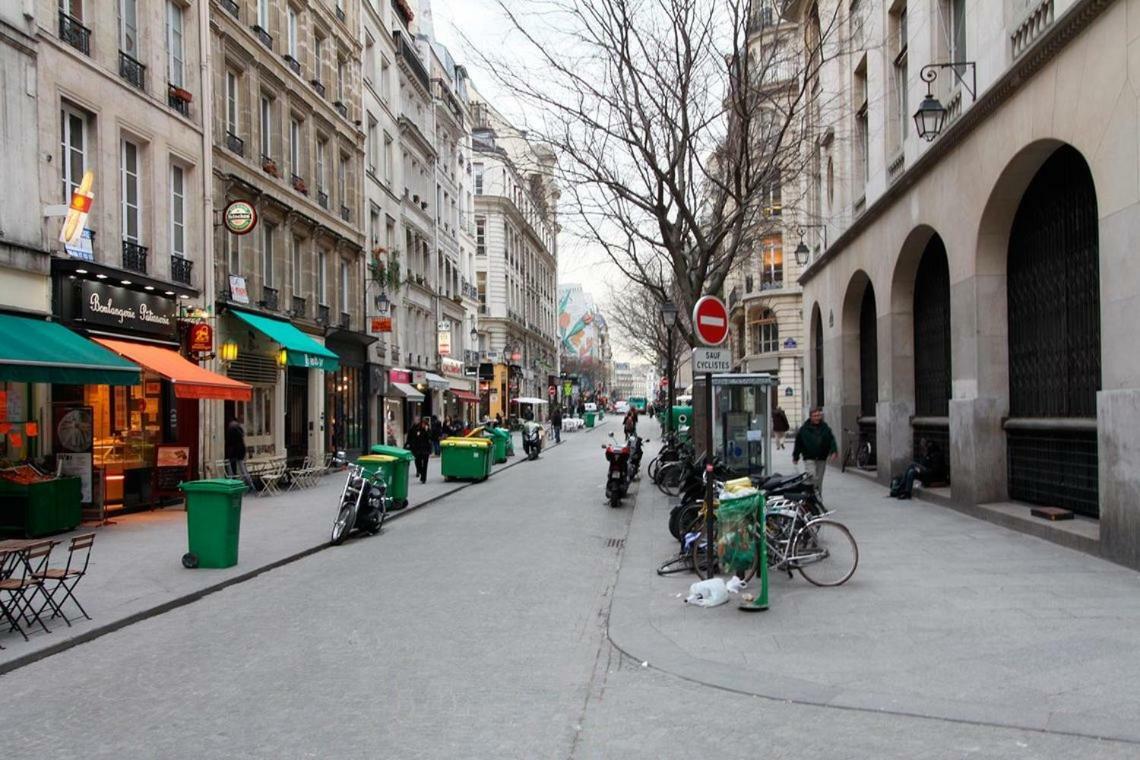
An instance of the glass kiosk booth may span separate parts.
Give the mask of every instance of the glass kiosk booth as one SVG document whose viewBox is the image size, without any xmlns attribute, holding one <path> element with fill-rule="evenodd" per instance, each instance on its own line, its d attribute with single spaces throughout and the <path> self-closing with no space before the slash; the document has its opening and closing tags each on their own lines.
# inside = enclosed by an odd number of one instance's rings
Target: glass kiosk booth
<svg viewBox="0 0 1140 760">
<path fill-rule="evenodd" d="M 772 394 L 778 380 L 770 374 L 753 374 L 714 374 L 712 378 L 713 392 L 713 440 L 714 454 L 736 477 L 769 475 L 772 471 L 771 450 L 771 424 Z M 699 375 L 694 378 L 693 393 L 694 424 L 691 431 L 693 442 L 698 456 L 704 452 L 705 432 L 705 376 Z"/>
</svg>

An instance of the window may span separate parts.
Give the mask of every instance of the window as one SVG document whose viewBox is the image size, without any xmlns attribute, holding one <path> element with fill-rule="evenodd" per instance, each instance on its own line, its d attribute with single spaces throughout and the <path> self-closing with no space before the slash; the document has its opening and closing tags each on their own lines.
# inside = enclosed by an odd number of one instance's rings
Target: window
<svg viewBox="0 0 1140 760">
<path fill-rule="evenodd" d="M 269 31 L 270 0 L 258 0 L 257 5 L 257 25 L 267 32 Z"/>
<path fill-rule="evenodd" d="M 888 135 L 891 157 L 903 147 L 910 117 L 908 111 L 907 18 L 905 0 L 891 16 L 893 47 L 894 54 L 891 73 L 893 123 L 888 131 Z"/>
<path fill-rule="evenodd" d="M 480 163 L 475 163 L 473 166 L 474 184 L 474 192 L 476 195 L 480 195 L 484 193 L 484 165 Z"/>
<path fill-rule="evenodd" d="M 339 264 L 339 305 L 342 313 L 349 313 L 349 268 L 347 262 L 341 260 Z"/>
<path fill-rule="evenodd" d="M 69 203 L 73 193 L 79 186 L 87 166 L 87 144 L 88 118 L 86 114 L 66 106 L 60 111 L 61 125 L 61 174 L 63 203 Z"/>
<path fill-rule="evenodd" d="M 231 70 L 227 70 L 225 75 L 226 121 L 226 128 L 228 133 L 236 136 L 238 132 L 238 77 L 236 73 Z"/>
<path fill-rule="evenodd" d="M 346 102 L 345 90 L 346 84 L 346 79 L 345 62 L 343 58 L 338 57 L 337 61 L 336 74 L 337 79 L 336 83 L 337 93 L 337 101 Z"/>
<path fill-rule="evenodd" d="M 387 59 L 382 56 L 380 66 L 380 94 L 382 99 L 387 103 L 390 99 L 390 65 Z"/>
<path fill-rule="evenodd" d="M 394 143 L 390 135 L 385 132 L 384 137 L 384 178 L 390 186 L 393 179 Z"/>
<path fill-rule="evenodd" d="M 322 81 L 323 58 L 324 56 L 324 38 L 318 34 L 314 36 L 314 65 L 315 77 L 318 82 Z"/>
<path fill-rule="evenodd" d="M 940 52 L 948 57 L 950 62 L 964 62 L 968 60 L 966 33 L 966 0 L 941 0 L 939 5 L 941 26 L 945 39 L 944 44 L 939 44 Z M 948 85 L 951 90 L 959 84 L 958 78 L 965 74 L 964 67 L 953 70 L 957 77 L 952 77 Z"/>
<path fill-rule="evenodd" d="M 476 287 L 480 306 L 485 308 L 487 300 L 486 287 L 487 273 L 483 271 L 476 272 Z"/>
<path fill-rule="evenodd" d="M 267 223 L 262 223 L 263 228 L 262 241 L 262 264 L 263 286 L 272 288 L 274 284 L 273 239 L 274 225 Z"/>
<path fill-rule="evenodd" d="M 316 295 L 318 300 L 321 305 L 327 305 L 326 290 L 326 263 L 327 255 L 324 250 L 318 252 L 317 263 L 316 290 Z"/>
<path fill-rule="evenodd" d="M 338 197 L 342 206 L 348 206 L 348 158 L 342 154 L 339 159 L 337 179 L 338 183 Z"/>
<path fill-rule="evenodd" d="M 244 426 L 247 445 L 256 444 L 263 445 L 272 443 L 274 410 L 273 402 L 275 387 L 271 386 L 253 384 L 251 402 L 236 402 L 235 407 L 241 418 Z"/>
<path fill-rule="evenodd" d="M 173 256 L 185 257 L 185 214 L 186 210 L 185 197 L 185 171 L 181 166 L 171 165 L 171 252 Z"/>
<path fill-rule="evenodd" d="M 272 100 L 263 94 L 260 101 L 260 129 L 261 151 L 263 159 L 272 159 L 272 141 L 271 137 L 272 127 Z"/>
<path fill-rule="evenodd" d="M 762 202 L 765 215 L 770 216 L 778 216 L 782 215 L 782 190 L 779 176 L 777 175 L 774 179 L 766 183 L 762 189 Z"/>
<path fill-rule="evenodd" d="M 380 210 L 372 205 L 369 210 L 369 236 L 367 242 L 367 247 L 374 248 L 381 245 L 380 232 Z"/>
<path fill-rule="evenodd" d="M 323 193 L 327 192 L 326 171 L 327 140 L 318 140 L 317 144 L 316 165 L 316 178 L 317 188 L 319 192 Z"/>
<path fill-rule="evenodd" d="M 774 236 L 766 239 L 763 243 L 761 265 L 761 290 L 781 288 L 783 284 L 783 267 L 782 242 L 780 236 Z"/>
<path fill-rule="evenodd" d="M 122 52 L 137 60 L 141 57 L 138 45 L 138 31 L 137 0 L 119 0 L 119 18 L 120 24 L 119 47 Z"/>
<path fill-rule="evenodd" d="M 295 118 L 290 119 L 290 127 L 289 132 L 290 136 L 289 157 L 291 174 L 295 176 L 302 176 L 301 157 L 301 123 Z"/>
<path fill-rule="evenodd" d="M 475 226 L 476 256 L 482 256 L 486 254 L 486 219 L 483 217 L 476 217 Z"/>
<path fill-rule="evenodd" d="M 168 58 L 168 82 L 181 88 L 184 84 L 183 20 L 183 9 L 175 0 L 167 0 L 167 36 Z"/>
<path fill-rule="evenodd" d="M 140 244 L 142 231 L 141 224 L 140 153 L 140 147 L 136 144 L 125 139 L 121 143 L 121 184 L 122 206 L 122 236 L 124 241 Z"/>
<path fill-rule="evenodd" d="M 371 35 L 366 35 L 363 65 L 363 78 L 365 82 L 370 83 L 374 80 L 375 56 L 375 42 Z"/>
<path fill-rule="evenodd" d="M 84 20 L 83 11 L 83 0 L 59 0 L 59 10 L 69 15 L 73 18 L 80 21 Z"/>
<path fill-rule="evenodd" d="M 752 332 L 754 336 L 754 353 L 761 354 L 779 352 L 779 335 L 778 324 L 774 313 L 769 309 L 764 309 L 760 314 L 758 319 L 752 323 Z"/>
<path fill-rule="evenodd" d="M 378 124 L 375 118 L 370 113 L 368 118 L 366 155 L 367 153 L 368 169 L 369 173 L 375 175 L 378 165 L 378 153 L 379 149 L 378 140 Z"/>
<path fill-rule="evenodd" d="M 855 71 L 854 102 L 856 106 L 854 129 L 855 133 L 854 138 L 855 148 L 854 156 L 855 165 L 853 175 L 858 183 L 857 192 L 863 193 L 869 178 L 868 94 L 867 89 L 867 60 L 865 55 Z"/>
<path fill-rule="evenodd" d="M 292 292 L 294 296 L 300 296 L 303 291 L 302 289 L 303 275 L 302 248 L 301 242 L 294 237 L 290 236 L 291 256 Z"/>
<path fill-rule="evenodd" d="M 298 21 L 297 12 L 291 5 L 287 9 L 287 27 L 286 32 L 287 54 L 295 60 L 298 60 L 297 34 L 298 30 Z"/>
<path fill-rule="evenodd" d="M 231 233 L 225 232 L 223 235 L 223 243 L 226 248 L 226 257 L 228 268 L 230 274 L 240 275 L 242 273 L 240 249 L 240 237 Z"/>
</svg>

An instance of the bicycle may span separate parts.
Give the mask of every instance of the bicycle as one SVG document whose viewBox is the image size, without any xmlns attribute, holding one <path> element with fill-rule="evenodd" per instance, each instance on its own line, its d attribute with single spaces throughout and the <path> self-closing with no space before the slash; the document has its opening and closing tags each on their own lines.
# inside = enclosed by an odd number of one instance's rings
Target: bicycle
<svg viewBox="0 0 1140 760">
<path fill-rule="evenodd" d="M 848 442 L 841 464 L 841 472 L 845 472 L 848 465 L 853 466 L 861 470 L 866 470 L 874 459 L 872 446 L 870 440 L 865 439 L 856 431 L 845 429 L 845 435 Z"/>
<path fill-rule="evenodd" d="M 813 492 L 802 499 L 774 497 L 766 510 L 763 534 L 769 568 L 787 572 L 790 578 L 796 570 L 810 583 L 817 586 L 839 586 L 851 578 L 858 565 L 858 547 L 849 529 L 841 523 L 829 517 L 833 512 L 826 511 Z M 714 551 L 711 569 L 707 558 L 704 522 L 707 512 L 703 502 L 699 517 L 700 535 L 690 542 L 691 565 L 699 578 L 706 579 L 726 572 L 729 568 L 721 568 L 719 559 Z M 746 582 L 752 579 L 758 571 L 762 552 L 756 542 L 762 538 L 757 512 L 748 525 L 748 537 L 753 543 L 752 552 L 755 560 L 745 569 L 742 579 Z M 713 538 L 715 548 L 717 526 L 714 513 Z"/>
</svg>

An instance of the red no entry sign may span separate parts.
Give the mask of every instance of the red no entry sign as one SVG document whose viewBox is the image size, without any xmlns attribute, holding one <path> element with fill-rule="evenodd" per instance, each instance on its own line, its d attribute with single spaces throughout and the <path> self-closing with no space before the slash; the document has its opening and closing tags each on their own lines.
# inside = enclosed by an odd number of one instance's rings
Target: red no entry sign
<svg viewBox="0 0 1140 760">
<path fill-rule="evenodd" d="M 714 296 L 704 296 L 697 301 L 693 313 L 693 323 L 698 337 L 705 345 L 716 346 L 724 342 L 728 334 L 728 314 L 725 304 L 718 298 Z"/>
</svg>

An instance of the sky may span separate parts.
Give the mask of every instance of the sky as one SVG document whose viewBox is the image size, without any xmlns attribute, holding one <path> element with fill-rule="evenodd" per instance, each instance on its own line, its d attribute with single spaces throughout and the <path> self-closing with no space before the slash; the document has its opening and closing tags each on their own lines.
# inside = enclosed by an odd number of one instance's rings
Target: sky
<svg viewBox="0 0 1140 760">
<path fill-rule="evenodd" d="M 510 24 L 494 0 L 430 0 L 431 19 L 437 40 L 447 47 L 456 61 L 466 67 L 478 91 L 509 119 L 517 123 L 525 122 L 525 105 L 497 83 L 495 77 L 480 66 L 480 51 L 488 57 L 497 56 L 502 52 L 525 67 L 528 56 L 532 61 L 534 54 L 511 33 Z M 559 236 L 559 283 L 581 283 L 604 313 L 613 306 L 609 302 L 609 283 L 618 283 L 624 278 L 605 253 L 578 240 L 565 232 Z M 615 347 L 615 358 L 622 361 L 640 361 L 639 357 L 630 355 L 620 345 L 620 335 Z M 507 0 L 513 7 L 523 11 L 527 0 Z M 426 0 L 420 0 L 421 9 L 427 5 Z"/>
</svg>

